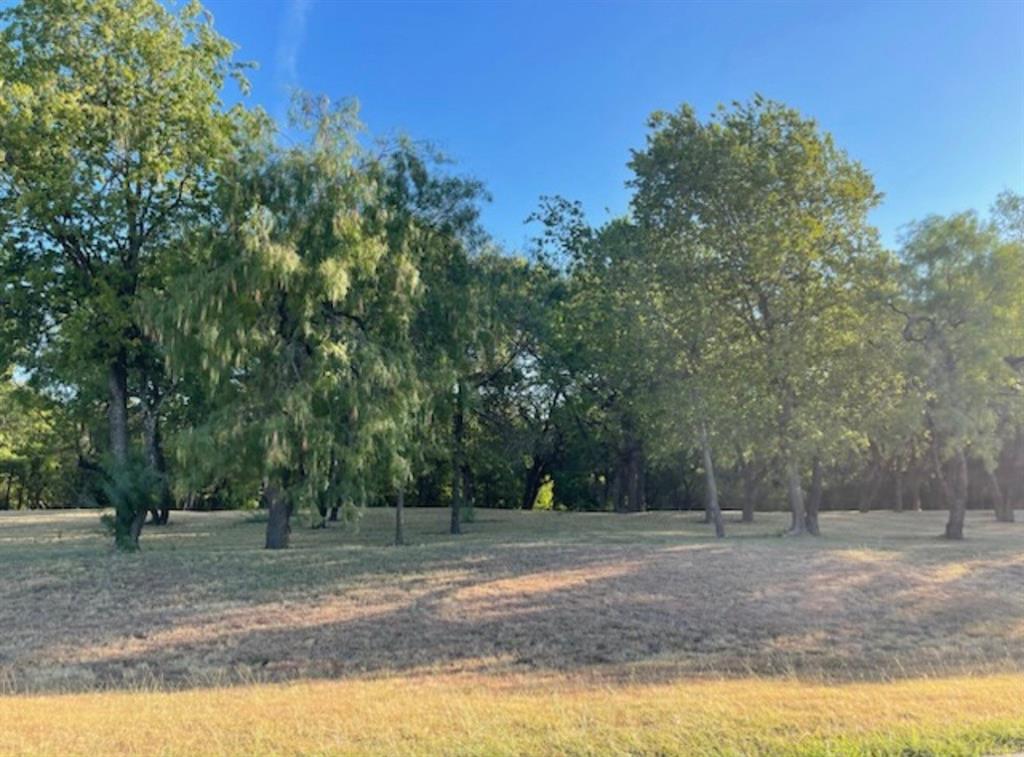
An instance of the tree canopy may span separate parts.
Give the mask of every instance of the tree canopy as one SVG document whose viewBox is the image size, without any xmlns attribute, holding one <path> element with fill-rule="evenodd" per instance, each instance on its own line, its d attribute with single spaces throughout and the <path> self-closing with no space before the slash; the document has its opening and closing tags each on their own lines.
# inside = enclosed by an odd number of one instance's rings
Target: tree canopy
<svg viewBox="0 0 1024 757">
<path fill-rule="evenodd" d="M 232 48 L 197 2 L 174 8 L 154 0 L 25 0 L 0 12 L 0 507 L 113 505 L 116 543 L 134 550 L 148 512 L 159 526 L 174 507 L 264 507 L 269 548 L 285 548 L 296 514 L 309 510 L 318 528 L 364 507 L 395 504 L 399 544 L 404 506 L 446 506 L 449 531 L 457 535 L 478 507 L 644 510 L 650 508 L 700 509 L 719 538 L 734 530 L 726 513 L 788 508 L 792 515 L 788 536 L 818 535 L 821 509 L 948 507 L 947 537 L 962 538 L 965 509 L 986 506 L 1007 522 L 1024 498 L 1024 199 L 1007 191 L 984 216 L 972 211 L 913 222 L 898 249 L 886 249 L 868 216 L 883 200 L 868 169 L 846 153 L 812 117 L 758 95 L 703 116 L 689 105 L 650 117 L 647 139 L 629 159 L 630 212 L 594 228 L 579 202 L 544 196 L 532 218 L 537 244 L 521 251 L 503 249 L 487 236 L 478 216 L 487 195 L 480 181 L 458 175 L 435 150 L 406 138 L 374 141 L 359 123 L 355 102 L 298 93 L 287 133 L 259 108 L 227 104 L 226 87 L 248 88 Z"/>
</svg>

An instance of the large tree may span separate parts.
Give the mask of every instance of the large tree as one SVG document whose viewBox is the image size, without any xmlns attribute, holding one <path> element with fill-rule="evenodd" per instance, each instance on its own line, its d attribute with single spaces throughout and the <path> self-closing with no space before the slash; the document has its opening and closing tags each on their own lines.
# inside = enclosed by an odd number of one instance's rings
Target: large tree
<svg viewBox="0 0 1024 757">
<path fill-rule="evenodd" d="M 646 149 L 635 153 L 631 165 L 635 175 L 633 207 L 637 222 L 651 234 L 709 257 L 709 269 L 715 272 L 713 295 L 744 333 L 729 352 L 751 382 L 759 384 L 774 409 L 774 442 L 783 467 L 793 519 L 790 534 L 807 533 L 802 475 L 815 453 L 811 432 L 823 420 L 815 415 L 815 397 L 822 389 L 822 371 L 834 371 L 850 340 L 859 339 L 858 279 L 870 273 L 878 246 L 866 214 L 880 200 L 869 174 L 847 156 L 814 121 L 785 106 L 757 97 L 752 102 L 719 109 L 704 122 L 691 107 L 653 115 Z"/>
<path fill-rule="evenodd" d="M 27 0 L 0 13 L 0 240 L 12 281 L 4 295 L 27 317 L 39 323 L 22 355 L 30 367 L 61 351 L 63 363 L 75 368 L 58 378 L 72 387 L 94 366 L 102 366 L 106 388 L 110 455 L 116 468 L 130 464 L 129 394 L 141 390 L 129 371 L 143 340 L 137 304 L 148 273 L 174 253 L 184 227 L 205 217 L 212 182 L 221 160 L 231 153 L 237 118 L 220 101 L 226 78 L 239 71 L 231 59 L 233 46 L 214 32 L 209 16 L 193 1 L 174 13 L 157 0 Z M 118 512 L 120 545 L 134 549 L 146 511 Z"/>
<path fill-rule="evenodd" d="M 310 134 L 309 143 L 281 149 L 267 139 L 256 142 L 226 175 L 217 195 L 220 223 L 192 239 L 188 264 L 154 306 L 155 327 L 179 372 L 201 366 L 211 398 L 211 412 L 192 433 L 191 449 L 204 451 L 207 465 L 239 468 L 249 480 L 260 480 L 269 515 L 266 547 L 286 548 L 293 509 L 329 493 L 362 501 L 381 470 L 380 444 L 394 441 L 396 424 L 404 430 L 414 375 L 411 354 L 403 348 L 421 285 L 409 244 L 389 244 L 389 213 L 372 162 L 356 141 L 357 124 L 353 105 L 331 106 L 323 99 L 299 98 L 296 126 Z"/>
<path fill-rule="evenodd" d="M 470 356 L 489 326 L 482 316 L 473 285 L 480 263 L 470 255 L 486 240 L 478 224 L 479 203 L 485 196 L 480 183 L 442 171 L 443 157 L 403 139 L 389 149 L 385 159 L 374 164 L 374 179 L 382 189 L 381 198 L 387 217 L 387 244 L 392 248 L 404 250 L 416 267 L 420 289 L 409 317 L 409 325 L 391 346 L 393 354 L 402 354 L 410 369 L 405 373 L 406 387 L 400 394 L 404 425 L 390 424 L 390 438 L 378 444 L 383 492 L 394 495 L 396 510 L 395 543 L 404 543 L 403 514 L 406 490 L 414 478 L 430 473 L 432 463 L 444 469 L 443 459 L 451 460 L 452 490 L 450 529 L 457 534 L 461 522 L 463 493 L 469 478 L 465 449 L 465 402 L 463 393 Z"/>
</svg>

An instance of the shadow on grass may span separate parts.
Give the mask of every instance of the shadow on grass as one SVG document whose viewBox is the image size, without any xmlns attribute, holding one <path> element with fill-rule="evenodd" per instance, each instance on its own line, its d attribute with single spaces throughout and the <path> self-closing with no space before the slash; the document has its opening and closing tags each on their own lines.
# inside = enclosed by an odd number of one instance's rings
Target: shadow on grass
<svg viewBox="0 0 1024 757">
<path fill-rule="evenodd" d="M 666 681 L 689 676 L 797 676 L 835 681 L 890 679 L 925 675 L 1024 670 L 1024 528 L 1006 532 L 978 524 L 972 542 L 950 544 L 901 532 L 879 536 L 882 519 L 825 516 L 826 539 L 790 540 L 767 537 L 784 521 L 766 517 L 746 536 L 715 542 L 692 515 L 660 513 L 635 516 L 503 513 L 474 522 L 460 541 L 433 533 L 441 512 L 413 512 L 409 526 L 422 543 L 402 549 L 387 548 L 388 512 L 376 511 L 357 529 L 295 530 L 295 549 L 274 554 L 257 549 L 260 526 L 229 514 L 180 516 L 176 529 L 147 534 L 148 550 L 137 557 L 110 554 L 92 535 L 54 544 L 38 521 L 13 532 L 15 547 L 0 558 L 7 577 L 0 589 L 0 673 L 10 689 L 39 691 L 146 686 L 173 688 L 309 678 L 347 678 L 471 671 L 476 673 L 555 672 L 618 680 Z M 936 515 L 891 521 L 929 534 L 942 519 Z"/>
</svg>

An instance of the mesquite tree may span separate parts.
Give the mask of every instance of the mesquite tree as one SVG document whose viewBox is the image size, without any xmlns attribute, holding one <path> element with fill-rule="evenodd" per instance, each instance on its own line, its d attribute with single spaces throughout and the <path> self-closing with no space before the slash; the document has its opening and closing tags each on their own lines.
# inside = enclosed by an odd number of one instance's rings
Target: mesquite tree
<svg viewBox="0 0 1024 757">
<path fill-rule="evenodd" d="M 1010 356 L 1019 354 L 1024 340 L 1021 283 L 1024 278 L 1024 262 L 1020 245 L 1002 240 L 995 225 L 983 223 L 973 212 L 946 217 L 931 217 L 911 227 L 902 251 L 902 296 L 892 301 L 891 306 L 903 319 L 902 336 L 911 347 L 908 367 L 924 400 L 925 425 L 929 437 L 928 454 L 931 467 L 950 510 L 944 536 L 950 539 L 962 539 L 967 505 L 969 457 L 979 457 L 990 474 L 999 459 L 1002 425 L 1019 418 L 1024 388 Z M 1000 520 L 1012 520 L 1012 510 L 996 505 Z"/>
<path fill-rule="evenodd" d="M 479 202 L 485 196 L 479 182 L 441 172 L 441 157 L 403 140 L 373 169 L 387 215 L 386 232 L 389 247 L 403 249 L 416 267 L 421 288 L 406 328 L 390 344 L 391 352 L 406 359 L 405 388 L 395 394 L 404 411 L 394 417 L 402 419 L 405 425 L 389 424 L 389 436 L 378 444 L 382 491 L 395 499 L 395 544 L 404 544 L 403 515 L 406 488 L 414 477 L 427 472 L 431 459 L 453 458 L 453 492 L 450 523 L 453 534 L 459 531 L 463 504 L 459 495 L 467 478 L 463 437 L 447 432 L 459 423 L 465 424 L 465 409 L 453 402 L 452 387 L 462 386 L 468 360 L 488 325 L 474 297 L 474 271 L 480 264 L 470 260 L 470 253 L 484 241 L 478 224 Z"/>
<path fill-rule="evenodd" d="M 419 275 L 407 245 L 389 244 L 387 204 L 382 201 L 371 160 L 358 146 L 354 106 L 335 107 L 309 97 L 298 100 L 297 126 L 311 133 L 309 143 L 285 149 L 254 137 L 247 152 L 225 176 L 217 195 L 220 222 L 191 241 L 188 266 L 153 306 L 155 327 L 179 372 L 199 366 L 207 380 L 213 408 L 203 423 L 191 431 L 191 448 L 202 450 L 206 466 L 243 468 L 250 480 L 262 480 L 262 497 L 268 510 L 266 548 L 286 548 L 294 508 L 314 501 L 327 489 L 342 487 L 359 502 L 380 472 L 379 444 L 394 438 L 394 427 L 405 425 L 413 364 L 403 346 L 420 289 Z"/>
</svg>

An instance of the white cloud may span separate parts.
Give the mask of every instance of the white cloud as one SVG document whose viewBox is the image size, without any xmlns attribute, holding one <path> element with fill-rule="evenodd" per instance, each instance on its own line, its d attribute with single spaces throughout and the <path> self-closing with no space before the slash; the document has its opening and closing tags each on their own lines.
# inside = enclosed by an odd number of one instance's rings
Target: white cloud
<svg viewBox="0 0 1024 757">
<path fill-rule="evenodd" d="M 304 40 L 308 15 L 312 4 L 312 0 L 289 0 L 283 21 L 278 36 L 275 60 L 276 66 L 275 74 L 278 88 L 287 92 L 298 85 L 298 62 Z"/>
</svg>

